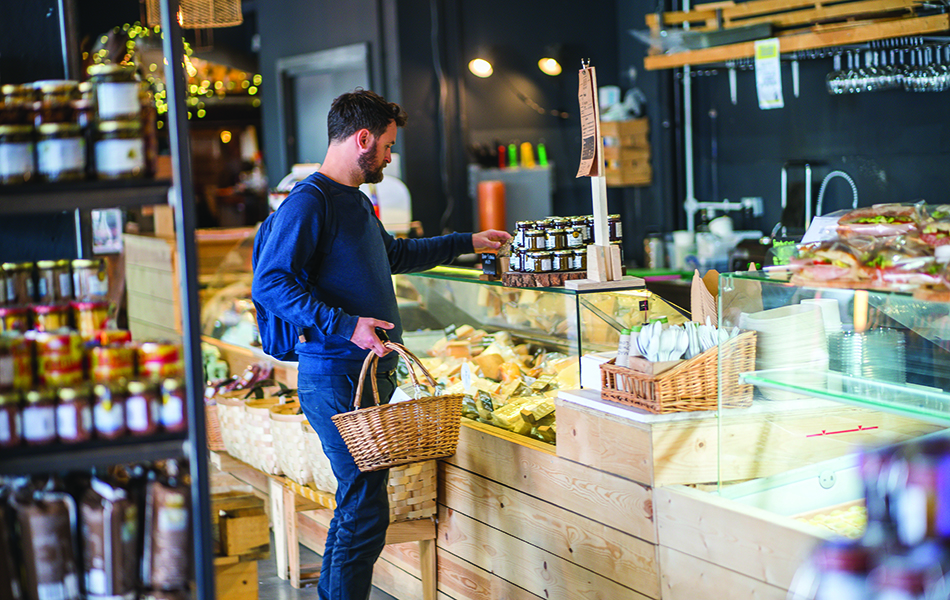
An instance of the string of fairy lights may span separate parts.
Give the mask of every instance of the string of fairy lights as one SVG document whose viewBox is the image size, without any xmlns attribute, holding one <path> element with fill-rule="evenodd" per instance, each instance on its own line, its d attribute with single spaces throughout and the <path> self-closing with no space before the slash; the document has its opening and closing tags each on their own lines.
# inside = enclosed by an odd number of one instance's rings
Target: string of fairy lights
<svg viewBox="0 0 950 600">
<path fill-rule="evenodd" d="M 160 46 L 163 34 L 160 26 L 148 27 L 137 21 L 114 27 L 110 32 L 100 35 L 89 51 L 84 52 L 82 57 L 85 64 L 93 64 L 113 62 L 136 65 L 142 79 L 147 82 L 158 117 L 157 127 L 163 128 L 162 117 L 167 114 L 168 108 L 164 77 L 164 61 Z M 196 57 L 190 44 L 183 39 L 185 72 L 187 77 L 186 104 L 189 120 L 194 116 L 200 119 L 207 115 L 206 101 L 231 97 L 246 98 L 253 107 L 258 108 L 261 102 L 258 96 L 262 78 L 259 73 L 252 74 L 242 70 L 212 63 Z"/>
</svg>

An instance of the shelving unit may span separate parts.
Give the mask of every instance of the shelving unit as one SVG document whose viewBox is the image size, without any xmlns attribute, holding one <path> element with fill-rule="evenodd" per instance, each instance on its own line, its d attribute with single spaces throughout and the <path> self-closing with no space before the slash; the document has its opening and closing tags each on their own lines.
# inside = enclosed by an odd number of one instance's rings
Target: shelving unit
<svg viewBox="0 0 950 600">
<path fill-rule="evenodd" d="M 162 459 L 183 458 L 187 460 L 191 481 L 191 510 L 195 593 L 200 600 L 213 600 L 215 596 L 215 572 L 213 563 L 204 404 L 202 391 L 204 386 L 201 360 L 195 227 L 196 221 L 185 92 L 186 88 L 183 60 L 182 30 L 176 18 L 179 0 L 160 0 L 168 106 L 168 125 L 172 170 L 172 180 L 113 182 L 83 182 L 71 184 L 29 184 L 0 187 L 0 215 L 46 214 L 69 210 L 170 204 L 174 211 L 180 271 L 179 289 L 181 298 L 185 381 L 188 397 L 186 408 L 188 430 L 186 434 L 163 434 L 145 437 L 129 437 L 113 441 L 99 440 L 81 444 L 5 450 L 0 458 L 0 474 L 35 474 Z M 74 43 L 77 37 L 71 27 L 75 24 L 73 3 L 68 0 L 57 5 L 66 14 L 61 39 Z M 65 77 L 79 79 L 77 55 L 78 48 L 68 47 L 63 50 Z"/>
</svg>

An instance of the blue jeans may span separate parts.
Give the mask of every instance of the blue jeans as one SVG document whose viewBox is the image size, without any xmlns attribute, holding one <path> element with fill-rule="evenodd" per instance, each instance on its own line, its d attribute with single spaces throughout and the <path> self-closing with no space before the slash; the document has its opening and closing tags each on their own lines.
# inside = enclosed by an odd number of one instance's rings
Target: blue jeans
<svg viewBox="0 0 950 600">
<path fill-rule="evenodd" d="M 335 499 L 337 505 L 328 532 L 318 586 L 318 595 L 321 600 L 366 600 L 370 595 L 373 566 L 384 546 L 390 511 L 387 487 L 389 476 L 389 469 L 366 473 L 360 472 L 331 418 L 335 414 L 352 410 L 358 375 L 319 375 L 300 372 L 298 376 L 298 392 L 302 409 L 319 437 L 338 483 Z M 394 375 L 378 374 L 377 381 L 381 402 L 387 403 L 395 388 Z M 373 406 L 372 388 L 368 380 L 364 385 L 361 407 Z"/>
</svg>

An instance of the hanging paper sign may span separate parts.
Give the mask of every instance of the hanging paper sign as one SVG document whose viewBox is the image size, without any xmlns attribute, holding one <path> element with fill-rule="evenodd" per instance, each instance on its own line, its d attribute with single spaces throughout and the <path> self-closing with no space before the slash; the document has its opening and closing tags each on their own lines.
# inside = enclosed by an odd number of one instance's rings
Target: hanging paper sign
<svg viewBox="0 0 950 600">
<path fill-rule="evenodd" d="M 579 89 L 578 93 L 581 123 L 581 138 L 582 142 L 580 164 L 576 177 L 594 177 L 602 175 L 603 167 L 603 161 L 600 155 L 600 145 L 599 118 L 597 102 L 597 87 L 595 70 L 592 66 L 579 70 Z"/>
<path fill-rule="evenodd" d="M 784 108 L 781 75 L 779 39 L 775 38 L 768 39 L 756 41 L 754 45 L 755 59 L 755 77 L 760 109 Z"/>
</svg>

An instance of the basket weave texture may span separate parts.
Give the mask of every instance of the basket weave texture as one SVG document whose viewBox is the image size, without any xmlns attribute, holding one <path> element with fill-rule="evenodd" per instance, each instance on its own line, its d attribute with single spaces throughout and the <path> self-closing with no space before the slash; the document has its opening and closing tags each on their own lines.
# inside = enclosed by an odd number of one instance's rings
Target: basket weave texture
<svg viewBox="0 0 950 600">
<path fill-rule="evenodd" d="M 279 405 L 283 402 L 283 398 L 273 397 L 259 399 L 247 400 L 245 404 L 245 412 L 243 425 L 245 434 L 242 439 L 245 445 L 243 452 L 248 458 L 244 461 L 269 475 L 282 475 L 282 470 L 278 461 L 270 415 L 271 408 Z"/>
<path fill-rule="evenodd" d="M 755 370 L 756 333 L 748 330 L 716 346 L 661 373 L 653 375 L 614 365 L 613 360 L 601 365 L 602 388 L 601 393 L 602 399 L 637 407 L 656 414 L 691 411 L 717 410 L 719 394 L 718 384 L 719 352 L 724 352 L 722 367 L 722 388 L 723 407 L 730 408 L 749 407 L 752 403 L 752 385 L 739 383 L 739 374 Z"/>
<path fill-rule="evenodd" d="M 239 25 L 243 22 L 243 15 L 240 0 L 183 0 L 179 3 L 181 27 L 188 29 L 196 29 L 229 27 Z M 149 26 L 161 25 L 161 12 L 159 0 L 147 0 L 146 7 L 146 15 Z"/>
<path fill-rule="evenodd" d="M 307 420 L 305 414 L 298 414 L 300 409 L 299 402 L 294 401 L 271 407 L 269 412 L 271 429 L 278 465 L 285 476 L 302 485 L 307 485 L 313 481 L 313 475 L 308 458 L 307 443 L 302 426 Z"/>
<path fill-rule="evenodd" d="M 311 471 L 312 483 L 316 489 L 330 493 L 335 493 L 337 489 L 337 481 L 332 471 L 330 462 L 323 449 L 321 441 L 309 422 L 305 422 L 300 426 L 305 441 L 306 455 L 306 460 Z"/>
<path fill-rule="evenodd" d="M 353 411 L 337 414 L 332 417 L 358 468 L 365 473 L 400 465 L 447 457 L 456 453 L 459 435 L 462 400 L 462 394 L 425 397 L 392 404 L 380 405 L 376 379 L 377 356 L 371 351 L 363 364 L 355 396 Z M 418 366 L 428 382 L 434 389 L 435 381 L 416 357 L 405 347 L 392 342 L 385 342 L 386 347 L 399 353 L 407 362 L 414 384 L 418 385 L 418 379 L 412 365 Z M 358 408 L 368 370 L 376 406 L 365 408 Z"/>
<path fill-rule="evenodd" d="M 227 451 L 222 436 L 217 406 L 216 401 L 207 401 L 205 405 L 206 434 L 208 449 L 215 452 Z"/>
<path fill-rule="evenodd" d="M 245 401 L 243 397 L 247 392 L 241 391 L 237 392 L 229 392 L 215 396 L 219 426 L 222 441 L 226 451 L 232 456 L 247 463 L 249 458 L 243 454 L 246 446 L 244 439 L 246 434 L 243 427 L 244 417 L 244 407 Z"/>
</svg>

